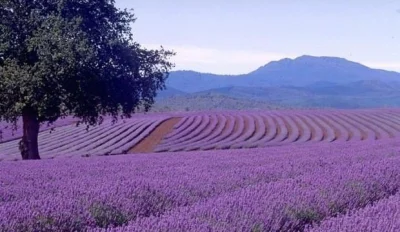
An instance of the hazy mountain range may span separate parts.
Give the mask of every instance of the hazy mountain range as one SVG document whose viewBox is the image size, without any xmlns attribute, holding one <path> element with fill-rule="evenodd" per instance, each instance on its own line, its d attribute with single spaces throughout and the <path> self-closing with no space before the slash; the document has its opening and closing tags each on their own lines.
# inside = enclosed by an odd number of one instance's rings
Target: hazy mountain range
<svg viewBox="0 0 400 232">
<path fill-rule="evenodd" d="M 335 57 L 324 57 L 302 56 L 295 59 L 285 59 L 271 62 L 250 73 L 241 75 L 220 75 L 187 71 L 173 71 L 167 81 L 167 89 L 159 93 L 157 102 L 173 103 L 179 105 L 184 103 L 185 99 L 197 99 L 199 104 L 212 105 L 211 95 L 214 100 L 218 97 L 220 103 L 220 107 L 224 107 L 222 99 L 226 97 L 229 101 L 230 109 L 235 98 L 240 107 L 257 108 L 279 107 L 300 108 L 319 108 L 323 107 L 336 108 L 364 108 L 387 107 L 400 107 L 400 73 L 370 68 L 358 63 Z"/>
</svg>

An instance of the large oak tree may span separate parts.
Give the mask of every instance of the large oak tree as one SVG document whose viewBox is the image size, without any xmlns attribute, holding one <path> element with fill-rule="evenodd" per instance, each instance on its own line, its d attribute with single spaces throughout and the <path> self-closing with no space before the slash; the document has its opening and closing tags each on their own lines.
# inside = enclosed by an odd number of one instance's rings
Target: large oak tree
<svg viewBox="0 0 400 232">
<path fill-rule="evenodd" d="M 38 136 L 40 123 L 51 122 L 68 115 L 77 116 L 82 124 L 93 125 L 101 123 L 103 115 L 110 115 L 115 119 L 119 117 L 128 117 L 140 107 L 150 109 L 158 90 L 165 88 L 165 81 L 172 66 L 169 59 L 173 52 L 162 49 L 149 51 L 133 41 L 131 25 L 136 20 L 132 11 L 116 9 L 114 0 L 0 0 L 0 119 L 15 124 L 21 116 L 23 123 L 23 136 L 20 142 L 22 159 L 40 159 L 38 148 Z"/>
</svg>

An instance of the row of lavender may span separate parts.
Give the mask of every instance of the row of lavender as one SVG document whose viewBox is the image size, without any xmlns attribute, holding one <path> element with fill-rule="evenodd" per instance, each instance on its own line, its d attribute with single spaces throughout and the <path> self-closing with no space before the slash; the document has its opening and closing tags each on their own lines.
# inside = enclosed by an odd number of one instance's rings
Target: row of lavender
<svg viewBox="0 0 400 232">
<path fill-rule="evenodd" d="M 354 160 L 336 163 L 329 156 L 319 160 L 319 166 L 313 165 L 312 169 L 299 175 L 294 173 L 293 177 L 265 183 L 261 181 L 237 190 L 224 193 L 189 206 L 175 208 L 161 216 L 152 216 L 133 221 L 126 226 L 118 228 L 98 231 L 301 231 L 306 228 L 321 231 L 344 231 L 337 228 L 343 228 L 342 220 L 328 219 L 345 214 L 349 210 L 355 211 L 371 205 L 382 200 L 385 204 L 386 198 L 399 193 L 400 181 L 400 165 L 399 146 L 393 150 L 380 150 L 381 159 L 371 154 L 361 155 L 355 150 Z M 375 225 L 375 231 L 397 231 L 391 229 L 398 224 L 398 210 L 386 216 L 392 216 L 385 219 L 383 215 L 380 216 L 382 223 Z M 360 222 L 353 223 L 347 218 L 345 228 L 357 228 L 355 225 L 364 223 Z M 364 224 L 374 222 L 366 217 Z M 345 230 L 349 231 L 362 231 L 360 230 Z M 322 222 L 321 228 L 317 226 Z M 313 224 L 317 228 L 312 228 Z"/>
<path fill-rule="evenodd" d="M 0 162 L 0 169 L 9 175 L 0 175 L 0 231 L 84 231 L 115 227 L 116 231 L 297 231 L 333 216 L 344 214 L 348 210 L 356 210 L 396 194 L 400 187 L 400 147 L 396 141 L 389 140 L 335 144 L 325 143 L 281 146 L 261 149 L 251 149 L 205 152 L 172 153 L 126 156 L 61 159 L 26 162 Z"/>
<path fill-rule="evenodd" d="M 16 124 L 16 129 L 13 124 L 5 122 L 6 121 L 0 121 L 0 143 L 2 143 L 17 139 L 21 137 L 23 132 L 22 127 L 22 120 L 20 119 Z M 77 119 L 72 117 L 67 117 L 58 120 L 51 124 L 45 123 L 41 124 L 40 130 L 41 132 L 46 131 L 60 127 L 73 124 L 77 122 Z"/>
<path fill-rule="evenodd" d="M 177 124 L 172 132 L 168 134 L 156 148 L 155 152 L 176 151 L 207 150 L 214 149 L 245 148 L 263 147 L 281 145 L 293 143 L 318 142 L 373 140 L 391 138 L 398 136 L 400 131 L 400 111 L 393 109 L 379 110 L 355 110 L 349 111 L 341 110 L 331 111 L 327 110 L 323 111 L 275 111 L 253 112 L 237 112 L 205 113 L 186 116 Z"/>
<path fill-rule="evenodd" d="M 2 143 L 21 138 L 23 133 L 22 128 L 22 119 L 19 119 L 16 124 L 16 129 L 12 124 L 5 121 L 0 121 L 0 143 Z M 40 132 L 49 131 L 49 130 L 68 125 L 72 125 L 78 123 L 79 119 L 71 116 L 67 116 L 69 117 L 60 118 L 51 124 L 45 122 L 41 124 L 40 128 Z M 191 115 L 187 112 L 164 112 L 160 117 L 160 113 L 139 113 L 132 115 L 131 119 L 138 119 L 146 117 L 155 118 L 161 117 L 168 118 L 175 117 L 179 117 L 183 114 L 184 115 Z M 111 120 L 111 116 L 104 116 L 105 121 Z"/>
<path fill-rule="evenodd" d="M 367 232 L 384 231 L 393 232 L 400 231 L 400 193 L 399 193 L 386 199 L 384 199 L 375 204 L 368 206 L 361 210 L 355 211 L 351 211 L 346 214 L 339 217 L 333 217 L 324 221 L 318 225 L 314 227 L 310 226 L 307 230 L 309 232 L 343 231 L 347 232 L 360 231 Z"/>
<path fill-rule="evenodd" d="M 151 116 L 147 117 L 138 117 L 130 119 L 120 120 L 113 124 L 111 119 L 107 119 L 99 126 L 93 127 L 87 130 L 85 125 L 76 126 L 75 124 L 57 127 L 54 131 L 44 131 L 39 134 L 39 151 L 42 158 L 53 158 L 57 156 L 67 156 L 65 157 L 117 154 L 125 153 L 153 131 L 159 125 L 169 117 L 164 116 Z M 0 160 L 14 160 L 19 159 L 18 139 L 0 144 Z"/>
<path fill-rule="evenodd" d="M 192 113 L 185 116 L 175 127 L 162 141 L 156 148 L 155 152 L 170 151 L 181 151 L 264 147 L 296 143 L 372 140 L 396 137 L 400 130 L 400 111 L 392 109 L 374 110 L 330 111 L 326 110 L 316 111 L 260 111 L 246 112 Z M 139 115 L 131 119 L 113 124 L 108 118 L 103 125 L 92 128 L 87 132 L 84 125 L 77 127 L 73 124 L 73 119 L 61 120 L 52 126 L 68 125 L 59 127 L 51 133 L 44 131 L 39 136 L 39 143 L 40 153 L 43 158 L 52 158 L 56 156 L 82 156 L 126 153 L 131 148 L 148 135 L 159 125 L 172 115 Z M 18 141 L 15 140 L 0 144 L 0 160 L 12 160 L 19 159 Z"/>
</svg>

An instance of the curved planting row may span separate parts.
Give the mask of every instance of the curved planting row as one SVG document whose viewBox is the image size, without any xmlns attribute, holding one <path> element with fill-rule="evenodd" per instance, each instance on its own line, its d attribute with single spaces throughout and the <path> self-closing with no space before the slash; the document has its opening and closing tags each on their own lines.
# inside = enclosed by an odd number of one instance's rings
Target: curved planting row
<svg viewBox="0 0 400 232">
<path fill-rule="evenodd" d="M 0 143 L 2 143 L 10 141 L 22 137 L 23 132 L 22 131 L 22 121 L 23 120 L 19 119 L 16 124 L 17 127 L 13 129 L 13 125 L 9 123 L 2 121 L 0 121 Z M 43 124 L 39 127 L 41 132 L 60 127 L 68 125 L 71 125 L 79 121 L 75 118 L 71 117 L 65 117 L 67 118 L 60 119 L 51 124 L 45 123 L 41 123 Z"/>
<path fill-rule="evenodd" d="M 400 188 L 399 144 L 391 139 L 371 142 L 340 143 L 337 147 L 327 143 L 307 144 L 256 149 L 203 152 L 170 153 L 107 157 L 93 157 L 89 159 L 64 159 L 44 160 L 40 162 L 0 162 L 0 169 L 8 175 L 0 175 L 0 231 L 205 231 L 302 231 L 312 225 L 316 225 L 321 222 L 321 231 L 329 231 L 330 223 L 323 223 L 335 216 L 340 219 L 349 210 L 368 210 L 368 205 L 381 202 L 398 193 Z M 388 221 L 394 221 L 398 215 L 388 213 L 384 215 L 374 214 L 375 218 L 388 216 Z M 331 231 L 347 231 L 333 226 Z M 379 231 L 389 231 L 383 224 Z"/>
<path fill-rule="evenodd" d="M 85 125 L 78 126 L 74 125 L 70 125 L 59 127 L 50 133 L 46 131 L 39 133 L 39 151 L 42 158 L 52 158 L 58 156 L 67 156 L 65 157 L 76 156 L 109 155 L 126 153 L 152 132 L 155 128 L 169 118 L 167 117 L 152 117 L 148 118 L 142 117 L 132 119 L 127 119 L 113 123 L 109 120 L 104 121 L 101 125 L 87 129 Z M 14 140 L 0 144 L 0 160 L 12 160 L 19 159 L 20 155 L 18 144 L 19 140 Z"/>
<path fill-rule="evenodd" d="M 363 161 L 339 165 L 331 165 L 323 161 L 312 170 L 295 177 L 269 182 L 256 182 L 235 191 L 230 191 L 184 207 L 177 207 L 160 217 L 151 217 L 133 221 L 125 227 L 112 230 L 115 231 L 146 231 L 150 230 L 161 231 L 229 231 L 233 230 L 250 231 L 301 231 L 312 223 L 316 224 L 327 218 L 343 214 L 348 210 L 357 210 L 392 195 L 396 193 L 400 187 L 400 175 L 398 164 L 399 156 L 380 160 L 374 160 L 370 159 Z M 339 226 L 336 230 L 330 231 L 343 231 Z M 357 230 L 345 230 L 349 231 L 359 231 Z"/>
<path fill-rule="evenodd" d="M 58 122 L 56 130 L 51 133 L 45 131 L 39 134 L 39 147 L 41 156 L 49 158 L 60 155 L 67 156 L 88 156 L 126 153 L 154 131 L 154 138 L 159 137 L 152 146 L 151 151 L 162 152 L 250 148 L 257 148 L 306 143 L 357 141 L 369 141 L 397 137 L 400 131 L 400 110 L 308 110 L 241 112 L 213 112 L 192 113 L 184 115 L 178 115 L 182 118 L 167 130 L 158 132 L 154 130 L 164 121 L 172 116 L 165 115 L 135 117 L 124 122 L 120 121 L 114 124 L 108 119 L 101 125 L 86 131 L 84 126 L 76 127 L 70 119 Z M 19 158 L 18 140 L 5 142 L 0 143 L 0 159 L 5 160 Z M 49 129 L 44 126 L 43 130 Z"/>
<path fill-rule="evenodd" d="M 359 141 L 376 140 L 395 137 L 399 135 L 400 129 L 400 112 L 396 110 L 322 110 L 308 111 L 295 110 L 291 111 L 240 112 L 202 113 L 185 116 L 175 127 L 173 131 L 166 136 L 156 148 L 155 152 L 224 149 L 278 146 L 294 143 L 353 141 Z"/>
<path fill-rule="evenodd" d="M 325 232 L 348 231 L 400 231 L 400 194 L 398 193 L 395 195 L 384 199 L 379 201 L 374 205 L 369 205 L 361 210 L 355 210 L 345 215 L 338 217 L 332 217 L 323 221 L 318 225 L 314 227 L 308 227 L 306 231 L 309 232 Z"/>
</svg>

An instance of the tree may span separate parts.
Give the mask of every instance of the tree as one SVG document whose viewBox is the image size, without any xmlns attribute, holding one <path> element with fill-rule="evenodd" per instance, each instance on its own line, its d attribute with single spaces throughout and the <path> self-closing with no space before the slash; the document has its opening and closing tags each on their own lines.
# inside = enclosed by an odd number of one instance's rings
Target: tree
<svg viewBox="0 0 400 232">
<path fill-rule="evenodd" d="M 0 119 L 17 125 L 17 121 L 22 115 L 23 127 L 23 136 L 20 142 L 22 159 L 40 159 L 38 148 L 38 135 L 40 124 L 46 122 L 50 123 L 69 115 L 79 118 L 79 122 L 92 126 L 101 123 L 105 114 L 116 120 L 120 117 L 129 117 L 141 107 L 148 111 L 153 103 L 157 91 L 165 88 L 165 81 L 173 65 L 168 59 L 175 54 L 160 47 L 158 50 L 147 50 L 133 40 L 131 25 L 135 20 L 132 10 L 121 10 L 116 8 L 113 0 L 0 0 Z"/>
</svg>

